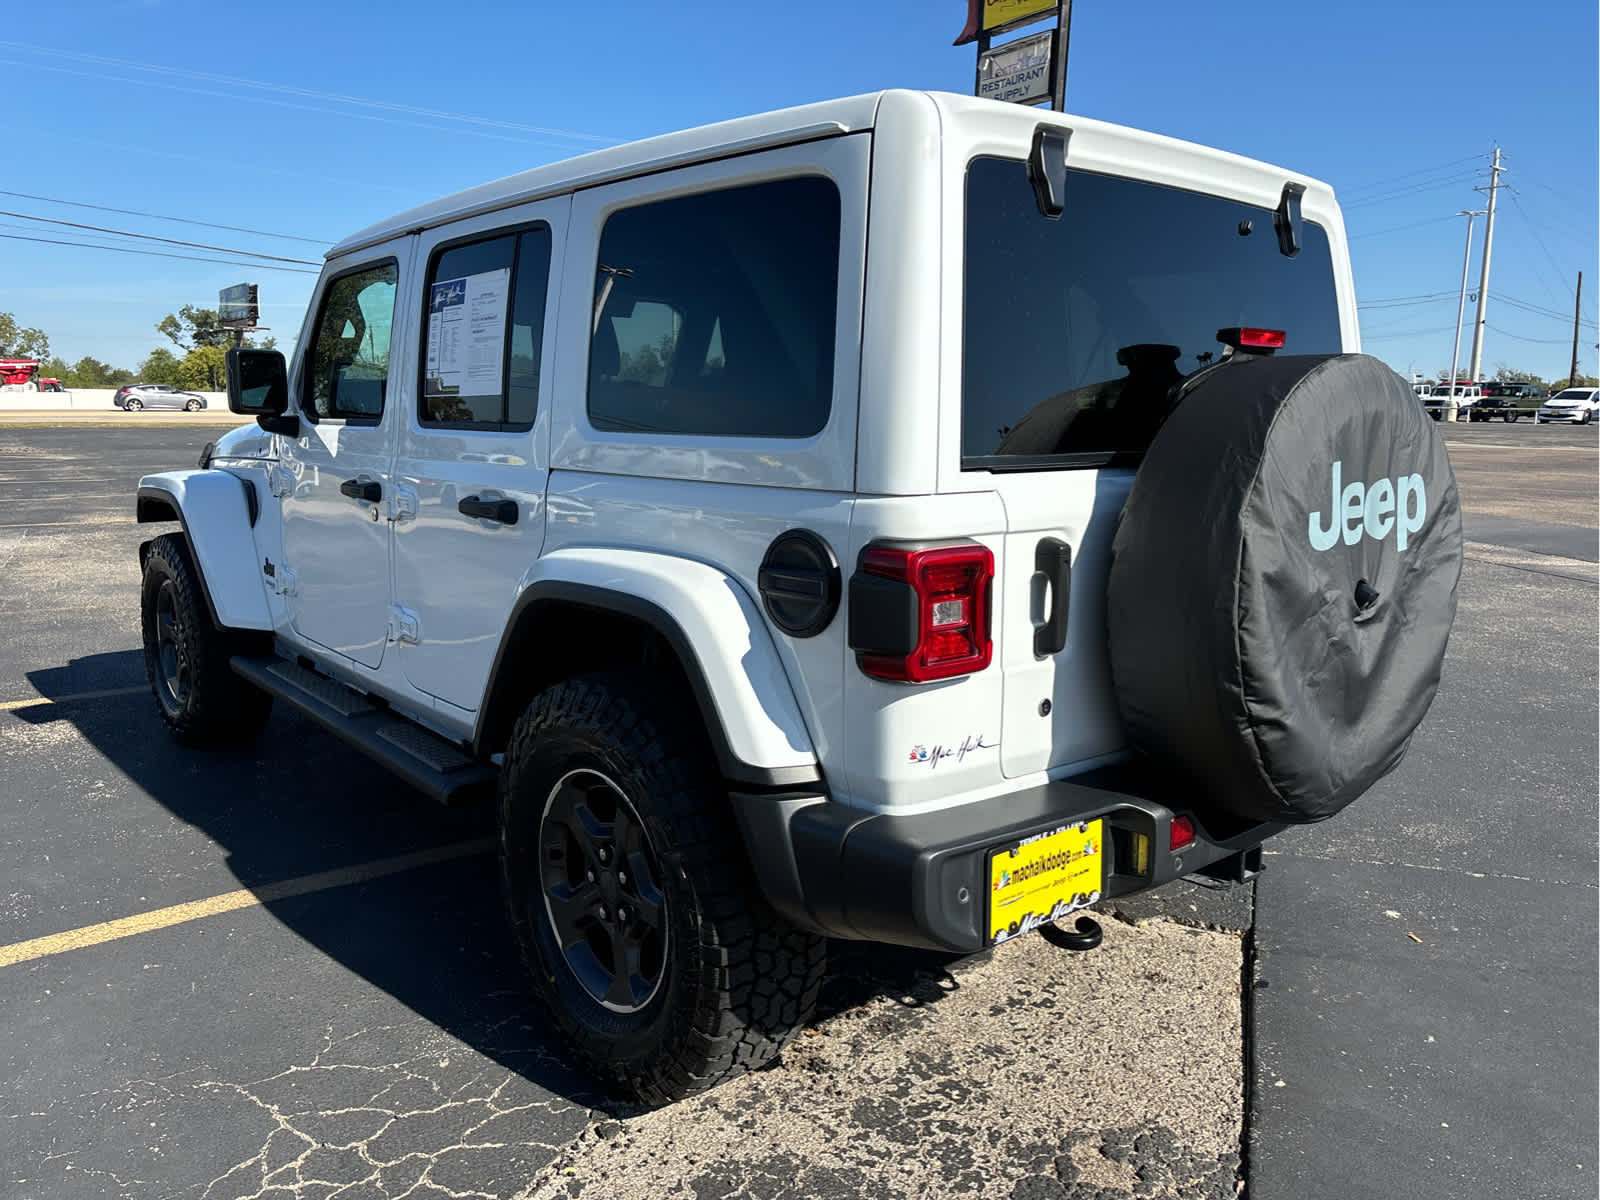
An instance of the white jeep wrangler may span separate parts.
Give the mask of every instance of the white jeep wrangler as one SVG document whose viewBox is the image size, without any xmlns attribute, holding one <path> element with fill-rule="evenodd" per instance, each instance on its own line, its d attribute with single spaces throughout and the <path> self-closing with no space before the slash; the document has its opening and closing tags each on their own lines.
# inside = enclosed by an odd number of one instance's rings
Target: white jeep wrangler
<svg viewBox="0 0 1600 1200">
<path fill-rule="evenodd" d="M 1399 761 L 1436 688 L 1460 574 L 1460 512 L 1443 444 L 1404 380 L 1361 354 L 1342 219 L 1327 186 L 1265 164 L 1093 121 L 958 96 L 890 91 L 759 116 L 598 152 L 451 196 L 368 228 L 332 249 L 294 353 L 233 351 L 229 405 L 257 420 L 209 446 L 200 468 L 143 478 L 137 518 L 182 526 L 142 547 L 145 660 L 163 718 L 183 743 L 236 741 L 260 730 L 274 697 L 311 716 L 424 792 L 449 802 L 497 789 L 504 893 L 539 995 L 580 1057 L 625 1091 L 651 1102 L 679 1097 L 771 1059 L 813 1011 L 827 936 L 977 952 L 1101 901 L 1197 874 L 1236 882 L 1254 874 L 1266 836 L 1337 812 Z"/>
</svg>

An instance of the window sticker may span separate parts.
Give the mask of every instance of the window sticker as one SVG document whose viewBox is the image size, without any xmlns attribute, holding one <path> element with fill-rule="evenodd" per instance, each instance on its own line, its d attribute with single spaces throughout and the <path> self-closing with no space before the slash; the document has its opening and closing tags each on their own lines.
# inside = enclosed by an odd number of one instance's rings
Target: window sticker
<svg viewBox="0 0 1600 1200">
<path fill-rule="evenodd" d="M 508 296 L 509 268 L 500 269 L 437 282 L 430 289 L 430 313 L 426 352 L 426 394 L 482 396 L 501 393 L 503 385 L 504 342 Z"/>
</svg>

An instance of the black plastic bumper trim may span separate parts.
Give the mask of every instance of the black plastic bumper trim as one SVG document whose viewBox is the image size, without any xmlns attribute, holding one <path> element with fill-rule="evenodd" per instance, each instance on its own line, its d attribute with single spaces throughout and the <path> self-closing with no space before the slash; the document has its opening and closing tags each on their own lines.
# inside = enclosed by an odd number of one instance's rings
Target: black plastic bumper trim
<svg viewBox="0 0 1600 1200">
<path fill-rule="evenodd" d="M 1189 810 L 1182 797 L 1167 794 L 1163 800 L 1075 780 L 1064 780 L 933 812 L 907 816 L 867 813 L 810 793 L 734 796 L 734 810 L 768 901 L 791 919 L 828 936 L 971 953 L 987 946 L 983 923 L 988 852 L 1025 836 L 1096 817 L 1106 822 L 1108 861 L 1104 892 L 1107 899 L 1154 888 L 1250 850 L 1285 826 L 1274 824 L 1246 825 L 1213 835 L 1196 819 L 1196 842 L 1174 853 L 1168 848 L 1174 812 Z M 1135 834 L 1148 838 L 1148 860 L 1140 873 L 1131 855 Z"/>
</svg>

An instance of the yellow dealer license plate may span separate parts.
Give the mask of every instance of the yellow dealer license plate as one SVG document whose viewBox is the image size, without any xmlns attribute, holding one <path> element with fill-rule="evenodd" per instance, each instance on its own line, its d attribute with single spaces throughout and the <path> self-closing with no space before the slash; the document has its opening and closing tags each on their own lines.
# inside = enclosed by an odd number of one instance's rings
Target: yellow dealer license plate
<svg viewBox="0 0 1600 1200">
<path fill-rule="evenodd" d="M 989 903 L 988 936 L 991 944 L 998 944 L 1056 920 L 1100 900 L 1103 886 L 1104 859 L 1101 820 L 1095 820 L 1063 827 L 1025 839 L 1013 846 L 989 853 Z"/>
</svg>

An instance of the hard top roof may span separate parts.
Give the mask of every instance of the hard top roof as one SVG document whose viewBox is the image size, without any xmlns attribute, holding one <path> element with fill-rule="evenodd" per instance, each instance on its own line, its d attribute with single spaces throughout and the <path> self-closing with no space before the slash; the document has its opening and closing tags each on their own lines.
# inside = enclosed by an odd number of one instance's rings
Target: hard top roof
<svg viewBox="0 0 1600 1200">
<path fill-rule="evenodd" d="M 758 149 L 872 129 L 888 90 L 747 116 L 631 142 L 545 165 L 439 198 L 371 225 L 336 244 L 326 254 L 330 259 L 405 233 L 627 177 Z M 1330 197 L 1332 192 L 1317 180 L 1223 151 L 1078 116 L 955 94 L 900 92 L 929 100 L 941 120 L 959 122 L 973 117 L 1015 123 L 1024 140 L 1041 121 L 1063 122 L 1073 131 L 1074 139 L 1106 143 L 1134 143 L 1159 154 L 1171 164 L 1203 161 L 1264 182 L 1293 178 Z"/>
</svg>

